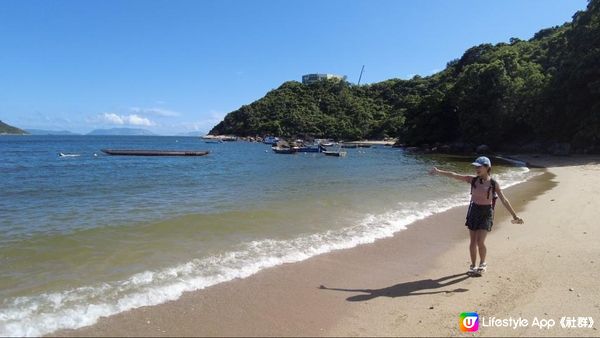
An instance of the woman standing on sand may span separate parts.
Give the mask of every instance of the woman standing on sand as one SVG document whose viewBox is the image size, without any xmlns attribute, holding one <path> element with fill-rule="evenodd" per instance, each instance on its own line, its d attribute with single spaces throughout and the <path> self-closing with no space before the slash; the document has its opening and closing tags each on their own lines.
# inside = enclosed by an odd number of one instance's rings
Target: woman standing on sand
<svg viewBox="0 0 600 338">
<path fill-rule="evenodd" d="M 488 232 L 491 231 L 493 223 L 493 215 L 496 197 L 499 197 L 503 204 L 513 217 L 512 223 L 522 224 L 523 220 L 517 216 L 510 203 L 503 193 L 500 186 L 495 180 L 491 178 L 491 161 L 486 157 L 483 156 L 476 159 L 472 164 L 476 170 L 476 176 L 462 175 L 453 172 L 440 170 L 435 167 L 429 172 L 433 175 L 440 175 L 456 179 L 471 184 L 471 199 L 465 225 L 468 227 L 470 235 L 470 250 L 471 264 L 468 271 L 470 273 L 479 274 L 486 271 L 487 265 L 485 260 L 487 252 L 485 241 Z M 479 252 L 480 260 L 479 267 L 476 268 L 477 251 Z"/>
</svg>

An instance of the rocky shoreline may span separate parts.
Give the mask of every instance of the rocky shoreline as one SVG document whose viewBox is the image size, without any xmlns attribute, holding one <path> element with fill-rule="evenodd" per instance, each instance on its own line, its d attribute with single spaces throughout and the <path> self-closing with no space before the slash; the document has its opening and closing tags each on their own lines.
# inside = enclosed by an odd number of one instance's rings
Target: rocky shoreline
<svg viewBox="0 0 600 338">
<path fill-rule="evenodd" d="M 392 147 L 401 148 L 408 152 L 419 153 L 432 153 L 462 155 L 470 155 L 479 154 L 494 155 L 500 152 L 507 153 L 544 154 L 559 156 L 568 156 L 574 154 L 595 154 L 600 153 L 600 149 L 597 149 L 592 146 L 586 149 L 578 149 L 573 147 L 570 143 L 550 142 L 535 142 L 518 145 L 507 145 L 497 149 L 493 149 L 489 146 L 484 144 L 476 145 L 477 144 L 459 142 L 444 144 L 439 143 L 432 145 L 426 144 L 419 146 L 409 146 L 397 142 Z"/>
</svg>

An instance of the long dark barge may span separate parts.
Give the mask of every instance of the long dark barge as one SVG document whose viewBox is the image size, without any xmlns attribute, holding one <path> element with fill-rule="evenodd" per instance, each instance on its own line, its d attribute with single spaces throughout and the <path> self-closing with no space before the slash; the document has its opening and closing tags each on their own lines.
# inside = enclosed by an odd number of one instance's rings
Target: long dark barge
<svg viewBox="0 0 600 338">
<path fill-rule="evenodd" d="M 135 156 L 203 156 L 209 154 L 209 151 L 202 151 L 180 150 L 136 150 L 114 149 L 101 149 L 101 151 L 109 155 Z"/>
</svg>

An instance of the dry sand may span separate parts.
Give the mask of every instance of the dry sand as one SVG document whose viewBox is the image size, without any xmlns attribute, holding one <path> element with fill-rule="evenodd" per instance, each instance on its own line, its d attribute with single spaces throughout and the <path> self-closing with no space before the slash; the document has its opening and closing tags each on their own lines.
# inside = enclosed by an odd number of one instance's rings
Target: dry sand
<svg viewBox="0 0 600 338">
<path fill-rule="evenodd" d="M 395 236 L 371 244 L 314 257 L 306 261 L 265 270 L 246 279 L 233 281 L 186 294 L 179 300 L 156 306 L 141 308 L 100 320 L 95 325 L 77 330 L 59 331 L 56 335 L 197 336 L 267 335 L 272 336 L 374 336 L 431 336 L 486 335 L 600 336 L 600 292 L 598 288 L 600 256 L 600 232 L 598 226 L 600 215 L 600 158 L 584 157 L 520 157 L 531 163 L 547 167 L 548 172 L 527 182 L 508 189 L 506 194 L 526 225 L 511 224 L 503 207 L 499 205 L 494 228 L 487 238 L 489 271 L 481 278 L 471 278 L 464 274 L 469 263 L 467 231 L 463 224 L 466 207 L 458 207 L 417 222 Z M 529 326 L 519 329 L 482 327 L 475 333 L 461 333 L 458 328 L 459 313 L 476 311 L 483 317 L 529 319 Z M 593 328 L 562 329 L 559 323 L 562 316 L 591 317 L 598 321 Z M 530 326 L 535 317 L 556 320 L 555 327 L 548 330 Z"/>
</svg>

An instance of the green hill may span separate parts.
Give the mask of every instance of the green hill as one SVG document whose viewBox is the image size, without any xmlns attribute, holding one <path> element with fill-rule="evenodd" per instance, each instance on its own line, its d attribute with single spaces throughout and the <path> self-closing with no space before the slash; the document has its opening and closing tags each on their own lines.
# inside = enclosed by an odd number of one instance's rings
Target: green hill
<svg viewBox="0 0 600 338">
<path fill-rule="evenodd" d="M 0 122 L 0 135 L 23 135 L 28 134 L 27 132 L 18 128 L 9 125 L 1 121 Z"/>
<path fill-rule="evenodd" d="M 415 77 L 409 80 L 393 79 L 369 85 L 358 86 L 345 82 L 327 81 L 306 85 L 294 81 L 286 82 L 260 99 L 229 114 L 211 130 L 210 134 L 234 134 L 240 136 L 273 134 L 280 136 L 292 136 L 307 135 L 348 139 L 398 137 L 400 141 L 409 145 L 461 142 L 476 144 L 484 143 L 499 148 L 510 145 L 566 143 L 581 151 L 600 151 L 600 11 L 600 0 L 590 0 L 586 10 L 575 13 L 572 21 L 563 25 L 541 30 L 528 40 L 513 38 L 507 43 L 483 44 L 470 48 L 458 59 L 450 61 L 443 71 L 427 77 Z"/>
</svg>

